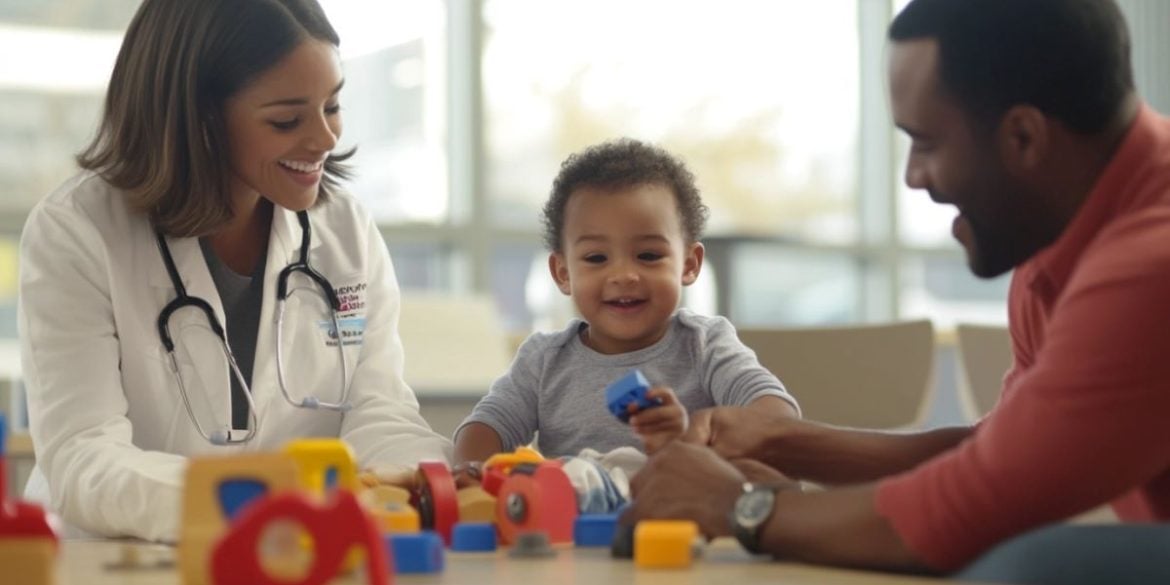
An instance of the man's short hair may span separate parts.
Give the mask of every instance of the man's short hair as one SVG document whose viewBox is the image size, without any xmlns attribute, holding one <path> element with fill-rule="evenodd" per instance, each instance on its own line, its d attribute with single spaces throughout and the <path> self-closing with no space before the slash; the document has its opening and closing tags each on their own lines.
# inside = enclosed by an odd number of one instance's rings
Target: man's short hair
<svg viewBox="0 0 1170 585">
<path fill-rule="evenodd" d="M 1134 88 L 1130 56 L 1130 41 L 1124 19 L 1114 0 L 912 0 L 894 20 L 889 29 L 889 39 L 895 42 L 926 38 L 936 39 L 939 47 L 939 75 L 942 86 L 984 128 L 994 127 L 1009 108 L 1023 103 L 1033 106 L 1078 132 L 1090 135 L 1102 131 L 1110 124 Z"/>
</svg>

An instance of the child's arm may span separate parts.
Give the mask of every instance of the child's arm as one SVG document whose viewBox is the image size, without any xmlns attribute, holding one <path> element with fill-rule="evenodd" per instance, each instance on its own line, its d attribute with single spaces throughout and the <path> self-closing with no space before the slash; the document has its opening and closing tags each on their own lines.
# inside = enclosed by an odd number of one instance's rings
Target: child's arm
<svg viewBox="0 0 1170 585">
<path fill-rule="evenodd" d="M 470 462 L 483 462 L 491 456 L 503 450 L 502 441 L 498 433 L 489 425 L 478 422 L 471 422 L 461 428 L 456 436 L 455 449 L 455 463 Z"/>
<path fill-rule="evenodd" d="M 656 386 L 647 391 L 647 398 L 660 401 L 661 405 L 653 408 L 645 409 L 631 416 L 629 422 L 634 431 L 642 438 L 647 453 L 652 454 L 674 439 L 680 437 L 687 431 L 688 417 L 685 409 L 680 403 L 672 390 L 663 386 Z"/>
<path fill-rule="evenodd" d="M 469 471 L 468 463 L 480 464 L 493 455 L 503 450 L 502 441 L 498 433 L 489 425 L 478 422 L 471 422 L 461 428 L 456 435 L 454 476 L 457 486 L 461 488 L 479 484 L 479 478 Z"/>
</svg>

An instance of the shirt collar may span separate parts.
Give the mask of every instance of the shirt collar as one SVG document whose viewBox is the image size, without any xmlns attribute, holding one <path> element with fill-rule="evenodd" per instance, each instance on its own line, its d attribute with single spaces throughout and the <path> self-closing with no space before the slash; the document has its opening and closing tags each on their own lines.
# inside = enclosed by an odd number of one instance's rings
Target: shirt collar
<svg viewBox="0 0 1170 585">
<path fill-rule="evenodd" d="M 1160 116 L 1143 102 L 1124 139 L 1072 220 L 1055 242 L 1041 251 L 1029 263 L 1032 275 L 1028 283 L 1033 290 L 1054 296 L 1065 287 L 1080 257 L 1101 228 L 1138 196 L 1138 191 L 1131 187 L 1142 166 L 1146 164 L 1160 139 Z"/>
</svg>

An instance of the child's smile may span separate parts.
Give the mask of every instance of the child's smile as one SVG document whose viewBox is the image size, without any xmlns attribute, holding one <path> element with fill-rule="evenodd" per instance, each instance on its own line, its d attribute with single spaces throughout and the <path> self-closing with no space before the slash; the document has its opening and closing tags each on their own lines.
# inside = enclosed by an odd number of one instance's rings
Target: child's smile
<svg viewBox="0 0 1170 585">
<path fill-rule="evenodd" d="M 592 187 L 582 187 L 573 192 L 565 208 L 564 252 L 551 255 L 550 267 L 561 291 L 571 296 L 589 327 L 583 338 L 590 347 L 602 353 L 624 353 L 644 348 L 661 339 L 680 300 L 682 287 L 691 284 L 697 276 L 702 258 L 701 244 L 686 244 L 675 195 L 668 187 L 657 184 L 644 184 L 609 190 Z"/>
</svg>

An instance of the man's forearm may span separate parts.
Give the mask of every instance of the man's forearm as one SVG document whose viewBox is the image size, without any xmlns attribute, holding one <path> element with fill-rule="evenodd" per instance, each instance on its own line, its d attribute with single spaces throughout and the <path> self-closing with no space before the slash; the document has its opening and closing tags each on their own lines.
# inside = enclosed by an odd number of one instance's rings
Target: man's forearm
<svg viewBox="0 0 1170 585">
<path fill-rule="evenodd" d="M 823 484 L 836 485 L 868 482 L 911 469 L 923 462 L 956 446 L 973 433 L 973 427 L 951 427 L 911 433 L 903 433 L 859 430 L 831 426 L 809 421 L 786 425 L 777 433 L 766 438 L 760 458 L 771 466 L 792 477 Z"/>
<path fill-rule="evenodd" d="M 905 545 L 888 521 L 878 515 L 874 508 L 874 487 L 870 484 L 820 492 L 804 493 L 789 491 L 780 491 L 771 517 L 760 533 L 761 552 L 770 553 L 781 559 L 848 567 L 917 572 L 925 570 L 923 563 Z"/>
</svg>

